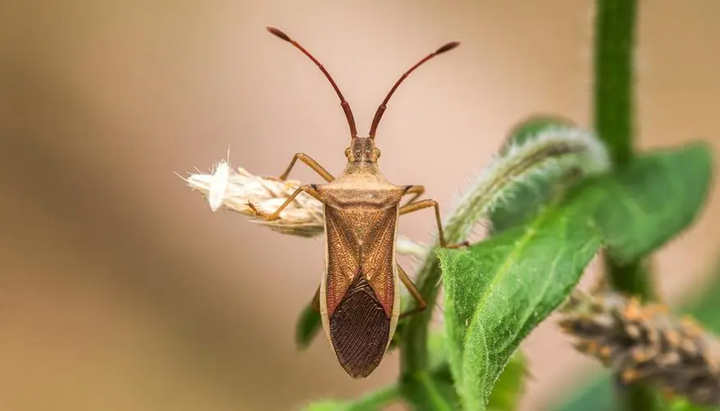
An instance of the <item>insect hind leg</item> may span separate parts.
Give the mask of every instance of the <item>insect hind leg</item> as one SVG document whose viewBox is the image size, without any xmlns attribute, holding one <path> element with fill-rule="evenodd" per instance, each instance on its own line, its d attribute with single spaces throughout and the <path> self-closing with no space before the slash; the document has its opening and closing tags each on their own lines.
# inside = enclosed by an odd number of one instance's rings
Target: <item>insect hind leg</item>
<svg viewBox="0 0 720 411">
<path fill-rule="evenodd" d="M 419 291 L 402 267 L 398 264 L 397 266 L 399 278 L 406 287 L 416 302 L 416 307 L 400 314 L 399 318 L 403 318 L 423 311 L 427 308 L 427 304 Z"/>
</svg>

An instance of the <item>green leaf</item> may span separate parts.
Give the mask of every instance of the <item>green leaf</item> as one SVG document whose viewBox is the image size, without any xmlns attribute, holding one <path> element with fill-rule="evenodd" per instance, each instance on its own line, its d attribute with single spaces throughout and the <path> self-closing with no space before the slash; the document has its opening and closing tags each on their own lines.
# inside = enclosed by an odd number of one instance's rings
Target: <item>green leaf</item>
<svg viewBox="0 0 720 411">
<path fill-rule="evenodd" d="M 310 304 L 308 304 L 301 313 L 296 326 L 296 345 L 300 350 L 307 348 L 320 330 L 322 326 L 321 321 L 321 317 L 319 311 Z"/>
<path fill-rule="evenodd" d="M 694 405 L 686 400 L 679 400 L 673 401 L 668 407 L 668 411 L 708 411 L 712 408 L 707 408 Z"/>
<path fill-rule="evenodd" d="M 491 411 L 513 411 L 518 409 L 520 400 L 523 393 L 525 378 L 527 374 L 525 357 L 519 349 L 513 355 L 502 373 L 495 384 L 487 405 L 487 409 Z"/>
<path fill-rule="evenodd" d="M 677 399 L 679 400 L 672 401 L 668 408 L 668 411 L 716 411 L 720 410 L 720 407 L 702 406 L 695 405 L 686 400 L 682 399 Z"/>
<path fill-rule="evenodd" d="M 539 212 L 541 207 L 556 197 L 566 182 L 564 178 L 558 179 L 543 179 L 541 175 L 529 181 L 531 183 L 518 186 L 512 196 L 511 200 L 506 201 L 494 209 L 490 214 L 491 229 L 493 234 L 498 233 L 527 222 Z M 511 147 L 520 145 L 544 131 L 564 126 L 572 127 L 572 123 L 568 120 L 559 117 L 546 115 L 537 115 L 519 123 L 512 129 L 500 150 L 501 155 L 505 155 Z"/>
<path fill-rule="evenodd" d="M 683 148 L 655 152 L 635 159 L 628 166 L 617 171 L 615 175 L 607 176 L 594 184 L 593 189 L 599 191 L 603 198 L 595 217 L 604 233 L 609 254 L 619 263 L 628 263 L 641 258 L 658 248 L 689 225 L 694 219 L 706 198 L 710 183 L 711 167 L 711 157 L 706 144 L 692 144 Z"/>
<path fill-rule="evenodd" d="M 329 400 L 322 401 L 310 404 L 305 408 L 305 411 L 349 411 L 349 403 L 337 401 Z"/>
<path fill-rule="evenodd" d="M 450 342 L 450 365 L 464 409 L 476 411 L 485 409 L 494 385 L 521 340 L 559 305 L 576 285 L 586 266 L 600 248 L 601 238 L 597 229 L 588 217 L 594 211 L 595 199 L 591 195 L 570 196 L 564 204 L 551 206 L 528 225 L 512 229 L 473 246 L 467 250 L 440 250 L 439 254 L 445 283 L 445 320 Z"/>
<path fill-rule="evenodd" d="M 376 411 L 390 404 L 400 401 L 400 388 L 396 385 L 392 385 L 366 395 L 354 401 L 347 401 L 325 400 L 310 404 L 305 409 L 305 411 Z"/>
</svg>

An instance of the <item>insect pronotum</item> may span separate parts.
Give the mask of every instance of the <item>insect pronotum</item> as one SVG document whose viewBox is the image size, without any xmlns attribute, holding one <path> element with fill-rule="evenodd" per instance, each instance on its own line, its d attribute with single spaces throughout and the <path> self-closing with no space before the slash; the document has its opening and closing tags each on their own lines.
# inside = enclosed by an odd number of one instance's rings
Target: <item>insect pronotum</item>
<svg viewBox="0 0 720 411">
<path fill-rule="evenodd" d="M 325 268 L 313 303 L 320 311 L 325 333 L 341 365 L 349 375 L 355 378 L 366 378 L 379 364 L 394 334 L 399 318 L 422 311 L 427 306 L 416 287 L 405 272 L 396 262 L 396 243 L 398 220 L 401 215 L 428 208 L 434 208 L 439 234 L 439 242 L 442 247 L 458 247 L 445 244 L 438 203 L 430 199 L 419 200 L 425 189 L 420 185 L 396 185 L 389 182 L 378 168 L 379 149 L 375 147 L 375 137 L 378 126 L 390 98 L 406 77 L 419 66 L 435 56 L 457 47 L 459 42 L 450 42 L 425 57 L 404 73 L 391 89 L 377 110 L 367 137 L 359 137 L 351 109 L 332 77 L 319 61 L 299 44 L 277 28 L 268 27 L 269 32 L 290 43 L 313 61 L 327 78 L 337 94 L 349 125 L 351 137 L 350 146 L 344 151 L 348 162 L 340 177 L 335 178 L 315 160 L 303 153 L 297 153 L 279 179 L 285 180 L 299 159 L 326 180 L 328 184 L 313 184 L 301 186 L 273 213 L 264 213 L 249 204 L 258 216 L 270 220 L 279 218 L 281 211 L 303 191 L 323 203 L 325 223 Z M 404 283 L 417 303 L 415 308 L 400 314 L 400 297 L 398 279 Z M 402 198 L 407 195 L 411 197 L 401 206 Z"/>
</svg>

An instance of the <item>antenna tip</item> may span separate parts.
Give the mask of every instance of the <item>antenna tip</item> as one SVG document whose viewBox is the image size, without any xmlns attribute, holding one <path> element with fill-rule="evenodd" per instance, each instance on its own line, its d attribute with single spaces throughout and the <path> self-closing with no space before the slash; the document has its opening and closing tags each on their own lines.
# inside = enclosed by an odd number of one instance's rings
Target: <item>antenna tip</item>
<svg viewBox="0 0 720 411">
<path fill-rule="evenodd" d="M 279 29 L 275 27 L 271 26 L 266 27 L 269 32 L 283 40 L 287 41 L 288 42 L 292 42 L 291 38 L 286 34 Z"/>
<path fill-rule="evenodd" d="M 451 50 L 455 48 L 460 45 L 460 41 L 454 41 L 446 44 L 439 48 L 435 53 L 436 54 L 440 54 Z"/>
</svg>

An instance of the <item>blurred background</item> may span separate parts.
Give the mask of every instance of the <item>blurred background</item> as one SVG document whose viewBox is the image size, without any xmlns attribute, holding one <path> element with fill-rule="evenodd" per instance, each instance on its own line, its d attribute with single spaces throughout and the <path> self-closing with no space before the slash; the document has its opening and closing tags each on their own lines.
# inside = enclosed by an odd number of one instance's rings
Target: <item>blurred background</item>
<svg viewBox="0 0 720 411">
<path fill-rule="evenodd" d="M 369 379 L 355 382 L 343 372 L 324 338 L 318 338 L 306 353 L 295 351 L 294 321 L 317 287 L 324 260 L 321 242 L 277 235 L 230 211 L 211 213 L 203 197 L 190 189 L 174 174 L 209 169 L 230 150 L 230 162 L 259 174 L 280 174 L 295 152 L 307 152 L 335 174 L 342 170 L 349 133 L 337 99 L 321 73 L 301 53 L 265 32 L 268 23 L 280 27 L 312 51 L 332 73 L 353 107 L 361 134 L 366 132 L 376 107 L 399 75 L 418 59 L 449 40 L 462 40 L 462 46 L 418 70 L 394 96 L 378 132 L 382 169 L 393 183 L 422 184 L 446 211 L 456 195 L 490 159 L 512 124 L 536 113 L 559 114 L 587 126 L 589 115 L 593 2 L 588 0 L 422 2 L 308 1 L 6 0 L 0 4 L 0 410 L 294 410 L 314 398 L 355 396 L 393 381 L 398 371 L 398 356 L 392 352 Z M 639 146 L 645 150 L 705 139 L 720 154 L 718 24 L 720 2 L 698 0 L 682 2 L 641 2 L 638 61 Z M 669 302 L 700 287 L 720 245 L 720 192 L 715 189 L 697 224 L 661 251 L 655 261 L 660 284 Z M 547 321 L 522 345 L 530 357 L 532 377 L 523 404 L 524 410 L 541 410 L 596 365 L 573 353 L 570 342 Z M 435 226 L 431 214 L 417 213 L 402 221 L 401 234 L 426 242 Z M 320 179 L 301 165 L 292 176 L 310 183 Z"/>
</svg>

